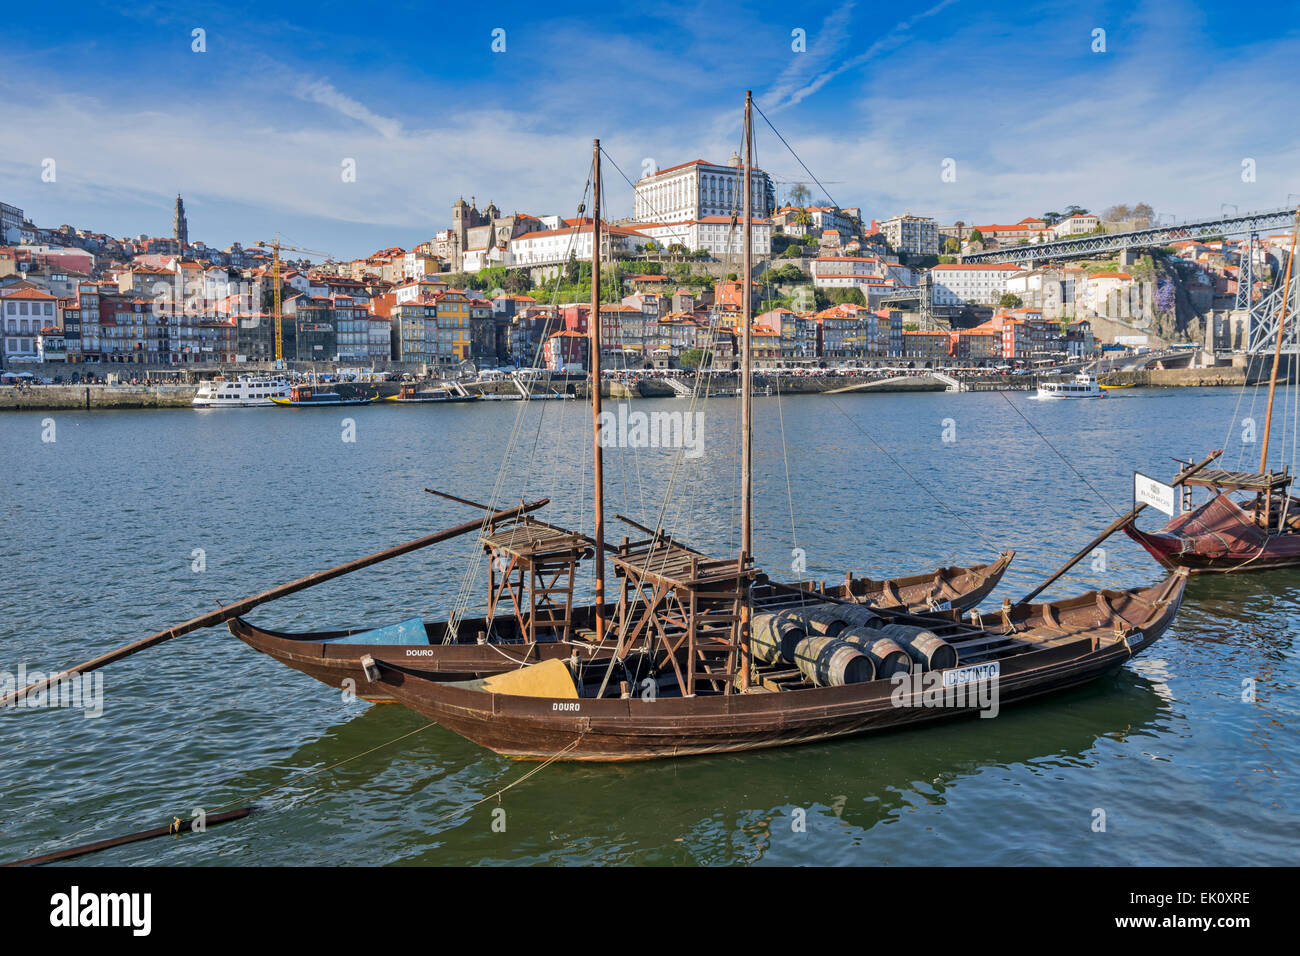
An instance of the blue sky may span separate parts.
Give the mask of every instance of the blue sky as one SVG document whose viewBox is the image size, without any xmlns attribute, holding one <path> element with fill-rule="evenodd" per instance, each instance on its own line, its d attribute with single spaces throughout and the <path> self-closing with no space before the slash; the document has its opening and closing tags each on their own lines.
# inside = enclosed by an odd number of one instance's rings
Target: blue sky
<svg viewBox="0 0 1300 956">
<path fill-rule="evenodd" d="M 186 198 L 192 237 L 222 246 L 283 234 L 289 242 L 351 257 L 388 245 L 410 246 L 448 225 L 450 204 L 460 195 L 537 215 L 574 213 L 594 135 L 633 180 L 648 161 L 661 168 L 698 157 L 722 162 L 738 144 L 740 109 L 746 87 L 825 185 L 829 198 L 878 219 L 907 210 L 948 221 L 1003 222 L 1076 203 L 1097 210 L 1118 202 L 1150 202 L 1160 213 L 1184 216 L 1278 206 L 1300 198 L 1300 148 L 1290 110 L 1300 91 L 1300 24 L 1291 5 L 971 0 L 859 3 L 556 4 L 266 4 L 255 17 L 221 4 L 86 6 L 28 4 L 7 12 L 0 75 L 0 200 L 20 206 L 40 225 L 71 223 L 118 235 L 169 235 L 171 203 L 179 190 Z M 758 164 L 784 181 L 808 178 L 759 121 Z M 607 167 L 607 200 L 614 216 L 631 214 L 631 188 Z M 206 30 L 206 53 L 191 52 L 194 28 Z M 56 160 L 56 182 L 41 182 L 41 162 Z M 956 182 L 941 181 L 941 163 L 956 160 Z M 343 160 L 356 160 L 356 182 L 342 182 Z M 806 53 L 791 50 L 794 29 L 806 31 Z M 1255 160 L 1256 181 L 1242 182 L 1241 163 Z M 1104 53 L 1091 51 L 1095 29 L 1106 30 Z M 495 29 L 505 30 L 505 53 L 491 51 Z"/>
</svg>

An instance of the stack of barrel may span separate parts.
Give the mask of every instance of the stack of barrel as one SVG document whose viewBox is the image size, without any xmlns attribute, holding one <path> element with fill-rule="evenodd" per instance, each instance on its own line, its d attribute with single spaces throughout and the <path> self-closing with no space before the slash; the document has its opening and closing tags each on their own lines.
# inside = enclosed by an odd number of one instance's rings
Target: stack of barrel
<svg viewBox="0 0 1300 956">
<path fill-rule="evenodd" d="M 957 651 L 925 627 L 889 621 L 863 605 L 824 603 L 755 614 L 751 624 L 751 652 L 761 663 L 794 665 L 808 681 L 818 686 L 838 686 L 889 678 L 917 667 L 923 670 L 945 669 L 957 665 Z"/>
</svg>

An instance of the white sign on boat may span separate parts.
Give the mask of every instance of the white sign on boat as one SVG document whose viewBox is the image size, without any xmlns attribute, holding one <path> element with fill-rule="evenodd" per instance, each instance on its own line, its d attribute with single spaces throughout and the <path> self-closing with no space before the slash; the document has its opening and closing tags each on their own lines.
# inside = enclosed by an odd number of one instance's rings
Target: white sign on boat
<svg viewBox="0 0 1300 956">
<path fill-rule="evenodd" d="M 1176 496 L 1174 487 L 1139 473 L 1135 471 L 1134 478 L 1134 502 L 1145 504 L 1161 511 L 1172 517 L 1175 513 L 1176 505 Z"/>
</svg>

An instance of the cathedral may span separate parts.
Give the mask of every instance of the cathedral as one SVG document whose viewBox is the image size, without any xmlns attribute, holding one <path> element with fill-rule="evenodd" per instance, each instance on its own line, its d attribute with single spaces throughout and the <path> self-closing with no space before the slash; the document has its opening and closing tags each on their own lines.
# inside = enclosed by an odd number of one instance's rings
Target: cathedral
<svg viewBox="0 0 1300 956">
<path fill-rule="evenodd" d="M 451 228 L 438 235 L 436 253 L 449 263 L 451 272 L 476 272 L 485 267 L 505 264 L 505 254 L 510 240 L 520 235 L 540 229 L 542 224 L 536 218 L 518 213 L 503 217 L 495 203 L 490 202 L 484 210 L 479 210 L 473 197 L 468 204 L 462 197 L 453 205 Z"/>
</svg>

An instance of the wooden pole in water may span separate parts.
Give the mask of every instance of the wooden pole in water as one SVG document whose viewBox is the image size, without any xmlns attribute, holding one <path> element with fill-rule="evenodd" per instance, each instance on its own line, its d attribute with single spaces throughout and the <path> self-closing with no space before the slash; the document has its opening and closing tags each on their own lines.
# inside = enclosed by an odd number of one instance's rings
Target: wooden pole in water
<svg viewBox="0 0 1300 956">
<path fill-rule="evenodd" d="M 1266 420 L 1262 445 L 1259 470 L 1261 474 L 1266 471 L 1273 408 L 1288 308 L 1291 295 L 1291 280 L 1296 249 L 1297 233 L 1300 233 L 1300 208 L 1298 208 L 1293 229 L 1292 241 L 1282 289 L 1282 297 L 1268 397 Z"/>
<path fill-rule="evenodd" d="M 743 174 L 744 206 L 742 273 L 742 316 L 743 332 L 741 417 L 742 439 L 741 572 L 753 557 L 752 528 L 753 479 L 752 472 L 752 397 L 751 334 L 752 312 L 751 289 L 752 253 L 752 91 L 745 91 L 744 132 L 745 151 Z M 750 682 L 750 608 L 748 583 L 744 583 L 745 593 L 741 608 L 739 661 L 740 665 L 740 691 L 748 690 Z"/>
<path fill-rule="evenodd" d="M 537 510 L 548 503 L 549 499 L 544 499 L 495 512 L 484 518 L 476 519 L 352 561 L 328 570 L 314 573 L 191 619 L 177 626 L 163 630 L 31 684 L 4 697 L 0 702 L 0 707 L 12 705 L 34 691 L 42 690 L 72 676 L 94 670 L 166 641 L 190 632 L 222 623 L 246 613 L 254 607 L 396 557 L 479 530 L 485 520 L 492 521 Z"/>
<path fill-rule="evenodd" d="M 111 838 L 30 858 L 2 863 L 0 867 L 12 867 L 38 865 L 73 858 L 119 846 L 173 834 L 193 831 L 193 820 L 180 820 L 172 825 Z M 210 815 L 205 818 L 203 826 L 211 826 L 244 818 L 254 811 L 254 806 Z"/>
<path fill-rule="evenodd" d="M 600 141 L 596 138 L 593 142 L 593 189 L 592 266 L 592 293 L 589 323 L 589 359 L 591 371 L 591 400 L 593 431 L 593 451 L 594 517 L 593 536 L 595 540 L 594 567 L 595 634 L 596 643 L 603 642 L 606 630 L 605 591 L 605 561 L 602 434 L 601 409 L 601 325 L 600 300 L 601 176 Z"/>
<path fill-rule="evenodd" d="M 1029 602 L 1061 577 L 1084 557 L 1114 533 L 1134 520 L 1137 515 L 1148 506 L 1144 503 L 1139 503 L 1110 525 L 1073 556 L 1069 561 L 1037 588 L 1015 602 L 1015 607 Z M 1180 472 L 1169 484 L 1173 487 L 1179 486 L 1196 473 L 1200 471 L 1223 454 L 1222 449 L 1213 452 L 1202 461 Z"/>
</svg>

